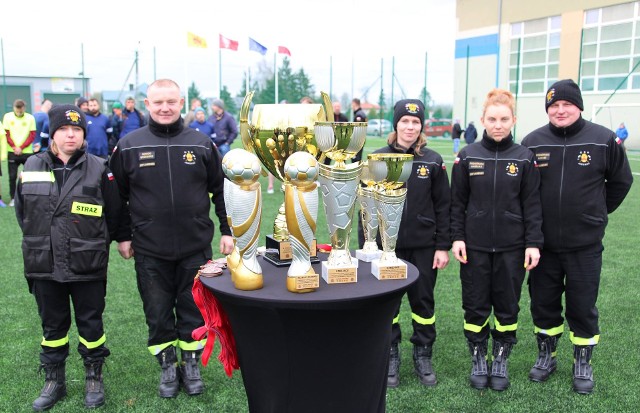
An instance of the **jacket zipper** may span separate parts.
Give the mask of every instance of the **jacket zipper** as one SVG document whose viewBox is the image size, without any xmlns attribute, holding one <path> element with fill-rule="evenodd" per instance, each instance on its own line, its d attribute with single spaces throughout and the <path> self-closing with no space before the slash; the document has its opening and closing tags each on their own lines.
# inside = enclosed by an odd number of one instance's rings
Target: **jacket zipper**
<svg viewBox="0 0 640 413">
<path fill-rule="evenodd" d="M 491 205 L 492 213 L 492 224 L 491 222 L 492 230 L 492 252 L 495 252 L 495 232 L 496 210 L 496 205 L 495 207 L 496 199 L 495 201 L 496 195 L 497 169 L 498 163 L 497 165 L 498 157 L 498 151 L 497 147 L 495 152 L 494 167 L 494 175 L 493 179 L 492 198 L 492 207 Z"/>
<path fill-rule="evenodd" d="M 566 136 L 566 131 L 564 131 L 564 141 L 561 172 L 559 191 L 558 202 L 558 215 L 559 219 L 558 226 L 558 237 L 559 245 L 562 245 L 562 196 L 563 190 L 564 170 L 565 166 L 566 146 L 567 139 Z"/>
<path fill-rule="evenodd" d="M 170 142 L 168 138 L 167 141 L 167 145 L 166 143 L 167 153 L 167 157 L 169 177 L 170 195 L 171 207 L 172 219 L 175 223 L 175 210 L 174 197 L 173 186 L 172 173 L 170 153 Z"/>
</svg>

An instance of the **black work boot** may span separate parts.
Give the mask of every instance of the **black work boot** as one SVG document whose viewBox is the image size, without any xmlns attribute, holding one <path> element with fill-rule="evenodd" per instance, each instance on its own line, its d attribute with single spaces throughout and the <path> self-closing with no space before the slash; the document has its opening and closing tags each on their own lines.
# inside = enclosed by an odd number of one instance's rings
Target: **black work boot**
<svg viewBox="0 0 640 413">
<path fill-rule="evenodd" d="M 177 396 L 179 391 L 179 372 L 177 368 L 177 358 L 175 346 L 169 346 L 156 356 L 162 368 L 162 370 L 159 388 L 159 396 L 165 398 L 172 398 Z"/>
<path fill-rule="evenodd" d="M 182 350 L 182 361 L 180 367 L 180 379 L 185 390 L 188 395 L 198 395 L 204 392 L 204 387 L 199 368 L 199 362 L 202 351 L 188 351 Z"/>
<path fill-rule="evenodd" d="M 472 369 L 470 377 L 470 383 L 473 388 L 478 389 L 487 389 L 489 380 L 487 361 L 487 355 L 488 343 L 486 339 L 481 342 L 468 342 L 469 348 L 472 358 Z"/>
<path fill-rule="evenodd" d="M 426 345 L 424 346 L 414 346 L 413 353 L 414 366 L 416 374 L 419 378 L 421 383 L 426 386 L 435 386 L 437 382 L 435 374 L 432 368 L 432 345 Z"/>
<path fill-rule="evenodd" d="M 493 342 L 493 351 L 492 353 L 493 357 L 490 384 L 491 389 L 497 391 L 503 391 L 507 389 L 510 384 L 508 376 L 508 358 L 512 349 L 513 344 L 504 342 L 494 339 Z"/>
<path fill-rule="evenodd" d="M 42 364 L 39 369 L 45 371 L 45 383 L 40 395 L 33 403 L 32 408 L 33 406 L 34 411 L 43 411 L 52 407 L 67 394 L 66 388 L 65 371 L 65 362 L 61 362 L 56 364 Z"/>
<path fill-rule="evenodd" d="M 104 391 L 102 369 L 104 361 L 103 359 L 85 359 L 84 362 L 86 376 L 85 377 L 85 394 L 84 405 L 88 408 L 95 408 L 104 405 L 105 401 L 105 396 Z"/>
<path fill-rule="evenodd" d="M 389 362 L 388 374 L 387 379 L 387 387 L 394 388 L 399 387 L 399 370 L 401 361 L 400 360 L 399 348 L 397 343 L 391 345 L 390 351 Z"/>
<path fill-rule="evenodd" d="M 530 380 L 537 382 L 545 382 L 556 369 L 557 365 L 556 352 L 559 336 L 548 336 L 540 334 L 537 334 L 536 338 L 537 338 L 539 353 L 536 361 L 529 373 Z"/>
<path fill-rule="evenodd" d="M 587 346 L 574 346 L 574 368 L 573 387 L 574 391 L 580 394 L 592 394 L 594 387 L 593 373 L 591 363 L 592 353 L 594 346 L 589 345 Z"/>
</svg>

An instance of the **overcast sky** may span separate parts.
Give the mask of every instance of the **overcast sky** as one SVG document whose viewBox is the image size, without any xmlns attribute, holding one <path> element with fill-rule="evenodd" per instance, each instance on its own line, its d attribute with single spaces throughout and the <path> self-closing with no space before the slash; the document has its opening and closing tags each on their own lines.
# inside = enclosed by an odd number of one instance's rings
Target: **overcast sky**
<svg viewBox="0 0 640 413">
<path fill-rule="evenodd" d="M 378 101 L 381 71 L 386 98 L 391 96 L 392 57 L 395 57 L 394 101 L 402 97 L 402 89 L 406 97 L 418 97 L 425 81 L 425 53 L 428 57 L 427 85 L 435 104 L 450 104 L 453 100 L 453 71 L 456 22 L 455 17 L 455 0 L 425 0 L 410 2 L 394 2 L 387 0 L 327 0 L 316 2 L 298 0 L 188 1 L 131 1 L 92 3 L 90 7 L 85 3 L 36 0 L 27 3 L 31 13 L 23 18 L 2 18 L 0 33 L 4 47 L 4 67 L 6 75 L 75 77 L 82 71 L 81 44 L 84 48 L 84 72 L 91 80 L 91 91 L 117 90 L 135 81 L 135 71 L 128 77 L 137 49 L 139 53 L 139 83 L 151 83 L 154 75 L 154 48 L 156 76 L 172 78 L 184 88 L 193 81 L 204 96 L 213 97 L 218 95 L 218 34 L 239 41 L 239 51 L 222 50 L 222 83 L 234 94 L 245 89 L 241 79 L 248 66 L 254 74 L 260 63 L 273 67 L 274 53 L 280 44 L 291 51 L 291 63 L 294 70 L 303 68 L 317 91 L 330 91 L 339 98 L 345 94 L 363 98 L 369 88 L 368 101 Z M 208 42 L 208 49 L 187 48 L 188 30 L 202 37 Z M 248 50 L 248 36 L 269 48 L 266 57 Z"/>
</svg>

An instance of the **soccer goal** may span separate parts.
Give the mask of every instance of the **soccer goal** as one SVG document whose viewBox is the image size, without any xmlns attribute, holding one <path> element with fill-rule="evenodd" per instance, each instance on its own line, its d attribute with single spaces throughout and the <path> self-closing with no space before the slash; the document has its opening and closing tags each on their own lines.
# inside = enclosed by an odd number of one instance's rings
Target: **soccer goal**
<svg viewBox="0 0 640 413">
<path fill-rule="evenodd" d="M 623 123 L 628 131 L 629 135 L 625 142 L 625 148 L 630 149 L 640 150 L 640 103 L 618 103 L 614 104 L 592 104 L 592 116 L 591 121 L 606 127 L 614 131 Z"/>
</svg>

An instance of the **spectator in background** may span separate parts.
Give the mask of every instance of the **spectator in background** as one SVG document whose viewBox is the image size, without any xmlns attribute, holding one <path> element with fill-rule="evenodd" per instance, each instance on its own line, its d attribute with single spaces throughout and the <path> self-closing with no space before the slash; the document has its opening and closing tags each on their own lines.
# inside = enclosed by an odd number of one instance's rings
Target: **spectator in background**
<svg viewBox="0 0 640 413">
<path fill-rule="evenodd" d="M 474 125 L 474 121 L 470 121 L 464 133 L 465 142 L 469 145 L 475 142 L 475 141 L 477 137 L 477 131 Z"/>
<path fill-rule="evenodd" d="M 333 102 L 332 106 L 333 106 L 334 117 L 334 121 L 337 122 L 348 122 L 348 118 L 342 113 L 341 112 L 341 103 L 336 101 L 337 102 Z"/>
<path fill-rule="evenodd" d="M 625 122 L 621 122 L 616 132 L 616 136 L 620 139 L 622 147 L 626 149 L 625 145 L 625 141 L 628 137 L 628 131 L 624 123 Z"/>
<path fill-rule="evenodd" d="M 78 97 L 76 100 L 75 105 L 80 108 L 82 112 L 87 113 L 89 109 L 88 108 L 88 101 L 86 98 L 82 97 Z"/>
<path fill-rule="evenodd" d="M 188 126 L 190 126 L 193 121 L 195 121 L 196 118 L 195 114 L 195 110 L 202 107 L 202 103 L 200 99 L 198 98 L 192 98 L 190 102 L 190 111 L 185 115 L 184 120 L 184 124 Z"/>
<path fill-rule="evenodd" d="M 301 104 L 310 104 L 314 103 L 312 98 L 308 96 L 304 96 L 300 101 Z"/>
<path fill-rule="evenodd" d="M 16 190 L 16 183 L 18 176 L 18 170 L 20 165 L 24 165 L 26 161 L 33 153 L 32 143 L 34 142 L 36 133 L 36 125 L 35 118 L 30 114 L 26 112 L 26 105 L 25 101 L 21 99 L 16 99 L 13 105 L 13 111 L 5 114 L 2 123 L 5 129 L 7 144 L 7 155 L 9 175 L 10 195 L 11 200 L 9 206 L 14 206 L 14 198 Z"/>
<path fill-rule="evenodd" d="M 367 118 L 366 113 L 362 110 L 361 106 L 361 101 L 357 98 L 353 98 L 351 103 L 353 114 L 353 122 L 367 122 Z M 361 161 L 364 148 L 364 146 L 356 155 L 352 160 L 353 163 Z"/>
<path fill-rule="evenodd" d="M 194 129 L 206 135 L 209 139 L 213 140 L 214 127 L 210 122 L 206 120 L 206 115 L 205 111 L 202 107 L 198 107 L 194 110 L 195 116 L 194 121 L 187 125 L 189 128 Z"/>
<path fill-rule="evenodd" d="M 5 139 L 6 139 L 6 133 L 4 128 L 0 122 L 0 140 Z M 2 197 L 1 184 L 0 186 L 0 208 L 5 208 L 7 207 L 6 202 L 2 201 Z M 2 176 L 2 164 L 0 161 L 0 177 Z M 0 183 L 2 181 L 0 178 Z"/>
<path fill-rule="evenodd" d="M 144 114 L 139 111 L 135 106 L 135 99 L 132 97 L 128 97 L 125 102 L 125 109 L 122 113 L 122 123 L 119 137 L 120 139 L 129 133 L 146 125 L 146 120 Z"/>
<path fill-rule="evenodd" d="M 52 106 L 52 102 L 48 99 L 44 99 L 41 105 L 40 111 L 34 113 L 34 117 L 36 122 L 36 132 L 34 140 L 33 147 L 34 153 L 46 150 L 48 146 L 49 136 L 49 125 L 48 112 Z"/>
<path fill-rule="evenodd" d="M 225 111 L 225 106 L 223 100 L 217 99 L 212 102 L 213 115 L 209 117 L 208 121 L 212 124 L 214 128 L 213 139 L 222 157 L 230 150 L 230 146 L 235 139 L 238 133 L 237 125 L 235 119 L 229 113 Z"/>
<path fill-rule="evenodd" d="M 461 136 L 464 131 L 461 127 L 459 119 L 456 119 L 452 128 L 452 135 L 451 135 L 453 142 L 453 153 L 456 157 L 459 151 L 460 144 L 460 140 Z"/>
<path fill-rule="evenodd" d="M 104 159 L 107 159 L 109 154 L 109 141 L 112 135 L 113 129 L 107 116 L 100 112 L 100 105 L 97 99 L 91 98 L 88 102 L 88 112 L 86 113 L 87 129 L 86 142 L 87 140 L 87 152 Z"/>
<path fill-rule="evenodd" d="M 109 118 L 110 124 L 112 131 L 111 138 L 109 142 L 109 153 L 111 153 L 116 145 L 119 139 L 122 128 L 122 124 L 123 120 L 122 117 L 122 110 L 123 106 L 119 101 L 115 101 L 112 106 L 112 113 Z"/>
</svg>

